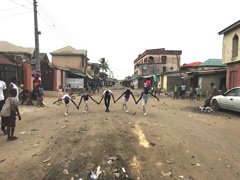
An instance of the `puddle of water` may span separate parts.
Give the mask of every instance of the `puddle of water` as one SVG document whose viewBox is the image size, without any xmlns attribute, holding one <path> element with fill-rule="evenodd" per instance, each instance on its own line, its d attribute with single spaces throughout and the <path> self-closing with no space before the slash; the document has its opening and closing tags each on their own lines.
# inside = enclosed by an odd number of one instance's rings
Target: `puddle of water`
<svg viewBox="0 0 240 180">
<path fill-rule="evenodd" d="M 139 126 L 138 123 L 135 125 L 135 129 L 133 130 L 135 134 L 137 134 L 139 138 L 139 144 L 146 148 L 147 148 L 151 147 L 149 146 L 149 142 L 147 141 L 145 136 Z"/>
</svg>

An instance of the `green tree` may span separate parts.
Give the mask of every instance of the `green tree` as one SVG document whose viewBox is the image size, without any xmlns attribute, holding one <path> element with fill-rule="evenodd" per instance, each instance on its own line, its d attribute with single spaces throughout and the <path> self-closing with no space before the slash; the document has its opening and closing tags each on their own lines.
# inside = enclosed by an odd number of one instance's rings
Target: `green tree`
<svg viewBox="0 0 240 180">
<path fill-rule="evenodd" d="M 103 74 L 104 71 L 105 73 L 108 72 L 109 69 L 110 71 L 108 61 L 106 61 L 104 57 L 100 59 L 99 62 L 100 62 L 99 67 Z"/>
</svg>

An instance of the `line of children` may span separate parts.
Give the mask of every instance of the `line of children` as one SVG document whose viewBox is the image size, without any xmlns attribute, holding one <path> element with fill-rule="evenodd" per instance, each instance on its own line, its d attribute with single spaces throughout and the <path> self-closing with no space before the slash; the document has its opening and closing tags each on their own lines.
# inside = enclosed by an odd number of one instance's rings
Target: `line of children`
<svg viewBox="0 0 240 180">
<path fill-rule="evenodd" d="M 86 113 L 89 109 L 88 102 L 89 98 L 93 100 L 96 104 L 100 105 L 104 97 L 104 101 L 106 108 L 105 112 L 109 112 L 111 97 L 111 95 L 115 104 L 123 95 L 123 100 L 122 109 L 126 111 L 128 113 L 129 111 L 127 105 L 127 103 L 131 95 L 133 97 L 135 104 L 139 104 L 138 103 L 142 98 L 142 103 L 144 115 L 147 115 L 146 109 L 146 105 L 149 98 L 149 94 L 156 98 L 159 102 L 159 98 L 151 93 L 152 92 L 148 92 L 148 88 L 145 88 L 137 102 L 132 92 L 128 89 L 121 94 L 115 101 L 113 94 L 114 93 L 110 90 L 105 90 L 103 93 L 103 95 L 99 102 L 98 102 L 94 99 L 88 93 L 88 89 L 81 97 L 78 106 L 76 104 L 69 95 L 65 95 L 60 99 L 59 99 L 52 104 L 54 104 L 62 100 L 64 100 L 66 107 L 65 111 L 65 115 L 68 115 L 69 101 L 71 100 L 78 110 L 83 99 L 84 101 L 84 107 L 83 112 Z"/>
<path fill-rule="evenodd" d="M 84 100 L 84 108 L 83 112 L 86 113 L 87 113 L 88 109 L 89 111 L 88 101 L 90 97 L 97 105 L 98 103 L 98 102 L 94 100 L 91 96 L 91 95 L 88 94 L 88 88 L 87 88 L 85 93 L 81 96 L 80 103 L 79 101 L 78 107 L 78 109 L 82 101 L 83 98 Z"/>
<path fill-rule="evenodd" d="M 127 105 L 127 103 L 130 97 L 130 94 L 132 96 L 136 104 L 136 100 L 132 92 L 128 89 L 127 90 L 123 92 L 121 96 L 118 98 L 117 99 L 115 102 L 116 103 L 123 95 L 124 97 L 122 107 L 123 111 L 125 107 L 125 110 L 128 114 L 129 111 Z"/>
<path fill-rule="evenodd" d="M 146 110 L 146 106 L 149 96 L 149 94 L 153 96 L 154 97 L 159 101 L 158 97 L 157 97 L 150 92 L 148 92 L 148 88 L 145 88 L 143 92 L 142 92 L 140 97 L 136 103 L 137 104 L 140 100 L 141 99 L 142 99 L 142 103 L 144 115 L 146 116 L 147 114 Z"/>
<path fill-rule="evenodd" d="M 68 115 L 69 103 L 70 101 L 73 102 L 73 103 L 76 107 L 78 110 L 79 108 L 69 95 L 65 94 L 67 95 L 65 95 L 60 99 L 59 99 L 52 104 L 54 104 L 60 101 L 64 100 L 65 104 L 65 115 Z"/>
</svg>

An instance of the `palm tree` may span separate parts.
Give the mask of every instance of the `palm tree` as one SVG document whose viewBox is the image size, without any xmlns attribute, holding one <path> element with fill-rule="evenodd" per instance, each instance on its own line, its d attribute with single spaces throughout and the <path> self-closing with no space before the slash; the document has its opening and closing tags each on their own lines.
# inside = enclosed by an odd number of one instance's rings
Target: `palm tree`
<svg viewBox="0 0 240 180">
<path fill-rule="evenodd" d="M 105 73 L 108 72 L 109 69 L 110 71 L 108 61 L 106 61 L 104 57 L 99 60 L 100 64 L 99 66 L 102 71 L 102 73 L 105 72 Z"/>
</svg>

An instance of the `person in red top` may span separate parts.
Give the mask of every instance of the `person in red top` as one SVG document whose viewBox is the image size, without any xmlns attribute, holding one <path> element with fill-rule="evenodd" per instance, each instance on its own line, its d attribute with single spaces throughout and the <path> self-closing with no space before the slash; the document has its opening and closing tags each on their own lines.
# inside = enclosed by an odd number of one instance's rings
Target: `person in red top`
<svg viewBox="0 0 240 180">
<path fill-rule="evenodd" d="M 36 78 L 33 80 L 33 88 L 34 90 L 38 90 L 39 89 L 39 85 L 41 82 L 38 77 L 34 77 Z"/>
</svg>

